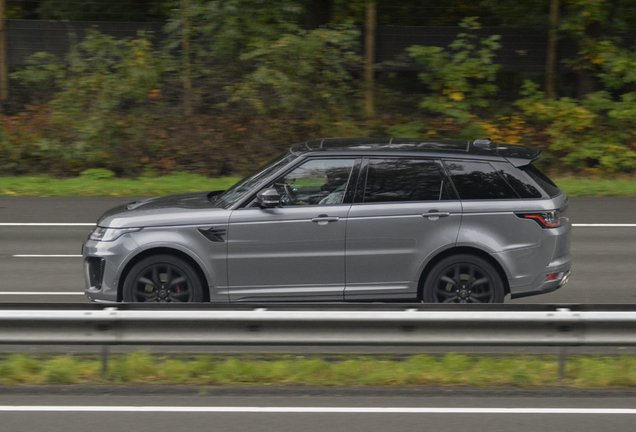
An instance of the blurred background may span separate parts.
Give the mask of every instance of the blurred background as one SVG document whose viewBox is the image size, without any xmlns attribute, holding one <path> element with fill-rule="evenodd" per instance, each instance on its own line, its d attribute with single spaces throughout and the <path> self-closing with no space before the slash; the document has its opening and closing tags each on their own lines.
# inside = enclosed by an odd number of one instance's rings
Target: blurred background
<svg viewBox="0 0 636 432">
<path fill-rule="evenodd" d="M 0 0 L 0 175 L 43 175 L 71 178 L 90 169 L 106 169 L 121 177 L 161 175 L 176 171 L 196 173 L 212 177 L 244 174 L 293 143 L 320 137 L 386 136 L 474 139 L 485 136 L 504 144 L 522 144 L 543 149 L 542 169 L 559 175 L 614 176 L 632 173 L 636 166 L 636 0 L 379 0 L 106 0 Z"/>
</svg>

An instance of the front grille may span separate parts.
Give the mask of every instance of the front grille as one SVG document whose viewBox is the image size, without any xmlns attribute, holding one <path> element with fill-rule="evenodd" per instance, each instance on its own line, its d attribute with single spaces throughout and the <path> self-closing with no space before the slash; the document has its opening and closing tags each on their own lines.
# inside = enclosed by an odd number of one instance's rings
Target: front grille
<svg viewBox="0 0 636 432">
<path fill-rule="evenodd" d="M 101 288 L 104 271 L 105 261 L 103 258 L 95 257 L 87 257 L 86 261 L 88 265 L 88 274 L 90 286 L 100 290 Z"/>
</svg>

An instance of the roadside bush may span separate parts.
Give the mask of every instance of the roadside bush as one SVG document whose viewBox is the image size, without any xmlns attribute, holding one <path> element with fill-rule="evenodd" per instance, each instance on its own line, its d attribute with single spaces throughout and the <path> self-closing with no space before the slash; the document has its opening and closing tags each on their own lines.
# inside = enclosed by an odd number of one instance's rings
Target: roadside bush
<svg viewBox="0 0 636 432">
<path fill-rule="evenodd" d="M 56 89 L 52 99 L 46 108 L 30 110 L 23 115 L 3 120 L 0 124 L 3 145 L 0 154 L 3 163 L 0 167 L 3 171 L 20 173 L 28 170 L 31 165 L 39 166 L 58 162 L 63 170 L 77 172 L 89 167 L 101 166 L 124 174 L 131 170 L 130 162 L 139 154 L 139 149 L 129 147 L 127 143 L 135 140 L 144 130 L 144 125 L 148 120 L 144 108 L 161 95 L 158 86 L 162 71 L 160 58 L 152 51 L 148 35 L 141 34 L 134 40 L 120 40 L 89 30 L 86 38 L 75 46 L 63 63 L 51 56 L 40 54 L 33 57 L 26 69 L 13 73 L 12 77 L 31 87 L 50 87 Z"/>
<path fill-rule="evenodd" d="M 608 92 L 602 91 L 590 94 L 580 101 L 569 98 L 547 99 L 534 83 L 526 82 L 522 93 L 524 97 L 516 103 L 527 120 L 542 128 L 547 138 L 545 147 L 551 154 L 559 159 L 562 165 L 573 170 L 583 170 L 591 174 L 625 172 L 633 172 L 636 168 L 636 93 L 627 93 L 622 95 L 619 100 L 615 100 Z"/>
<path fill-rule="evenodd" d="M 361 58 L 356 52 L 360 32 L 352 26 L 341 26 L 334 29 L 321 28 L 311 31 L 298 30 L 293 33 L 286 34 L 274 42 L 262 41 L 256 44 L 252 50 L 242 55 L 240 60 L 254 65 L 253 70 L 232 88 L 231 102 L 242 102 L 250 106 L 260 114 L 281 115 L 292 115 L 298 118 L 310 118 L 326 114 L 328 120 L 346 117 L 357 111 L 359 94 L 357 83 L 350 71 L 361 64 Z"/>
<path fill-rule="evenodd" d="M 410 56 L 423 66 L 425 70 L 419 74 L 420 80 L 429 87 L 430 93 L 420 102 L 420 107 L 432 112 L 457 119 L 460 123 L 468 123 L 474 120 L 477 108 L 487 108 L 490 103 L 489 98 L 497 92 L 498 87 L 494 84 L 499 65 L 492 63 L 496 52 L 500 47 L 499 36 L 495 35 L 480 39 L 470 32 L 480 27 L 475 16 L 462 21 L 461 26 L 466 29 L 466 33 L 460 33 L 455 41 L 445 49 L 439 47 L 423 46 L 413 46 L 407 49 Z"/>
<path fill-rule="evenodd" d="M 416 78 L 407 74 L 379 72 L 378 77 L 393 75 L 393 90 L 377 85 L 375 118 L 360 118 L 361 93 L 359 31 L 350 25 L 302 31 L 299 24 L 303 8 L 293 1 L 249 0 L 206 1 L 193 0 L 189 9 L 175 9 L 167 26 L 169 37 L 164 51 L 154 49 L 147 34 L 121 41 L 91 30 L 64 59 L 41 53 L 32 57 L 27 67 L 12 74 L 13 82 L 31 90 L 30 102 L 20 114 L 0 116 L 0 174 L 71 176 L 102 180 L 118 176 L 159 176 L 177 171 L 212 176 L 243 175 L 294 143 L 322 136 L 384 136 L 473 139 L 484 136 L 503 144 L 524 144 L 544 149 L 543 165 L 595 175 L 636 172 L 636 52 L 613 39 L 587 36 L 581 19 L 564 21 L 561 31 L 577 36 L 580 54 L 570 65 L 574 71 L 592 75 L 601 91 L 595 91 L 580 99 L 568 98 L 548 99 L 531 81 L 524 84 L 521 98 L 515 103 L 494 103 L 499 92 L 496 82 L 499 66 L 494 63 L 499 37 L 479 38 L 474 32 L 479 26 L 476 17 L 463 20 L 464 31 L 447 48 L 414 46 L 406 50 L 411 59 L 422 65 L 419 90 Z M 192 78 L 193 110 L 184 111 L 181 102 L 184 77 Z"/>
</svg>

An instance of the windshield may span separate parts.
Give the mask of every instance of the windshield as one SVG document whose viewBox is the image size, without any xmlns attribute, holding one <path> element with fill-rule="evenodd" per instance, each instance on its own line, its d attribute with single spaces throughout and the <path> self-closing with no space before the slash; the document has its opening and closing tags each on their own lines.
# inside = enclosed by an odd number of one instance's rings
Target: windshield
<svg viewBox="0 0 636 432">
<path fill-rule="evenodd" d="M 262 166 L 244 178 L 222 194 L 218 198 L 215 203 L 217 207 L 228 208 L 246 195 L 258 184 L 275 172 L 296 158 L 297 156 L 289 152 L 286 152 Z"/>
</svg>

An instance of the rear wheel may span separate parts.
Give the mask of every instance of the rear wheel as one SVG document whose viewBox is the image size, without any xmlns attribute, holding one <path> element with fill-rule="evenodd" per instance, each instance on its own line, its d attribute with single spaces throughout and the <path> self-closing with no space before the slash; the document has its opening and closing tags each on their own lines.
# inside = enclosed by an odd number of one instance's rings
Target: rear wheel
<svg viewBox="0 0 636 432">
<path fill-rule="evenodd" d="M 203 298 L 202 284 L 195 271 L 190 264 L 179 258 L 169 255 L 155 255 L 143 259 L 134 265 L 124 281 L 123 292 L 123 301 L 128 302 L 201 302 Z"/>
<path fill-rule="evenodd" d="M 503 281 L 494 267 L 484 259 L 473 255 L 460 254 L 448 257 L 436 264 L 428 274 L 423 287 L 423 301 L 430 303 L 503 303 L 505 295 Z"/>
</svg>

